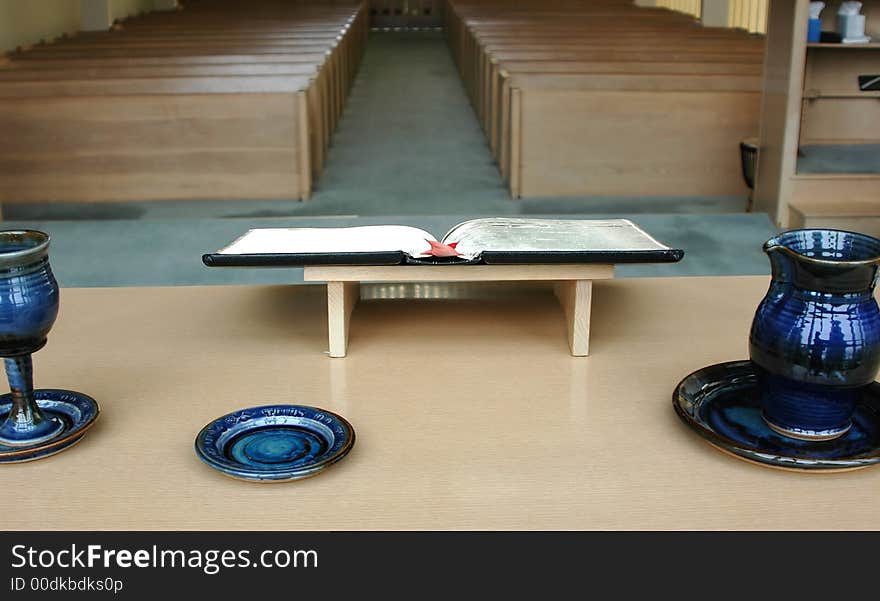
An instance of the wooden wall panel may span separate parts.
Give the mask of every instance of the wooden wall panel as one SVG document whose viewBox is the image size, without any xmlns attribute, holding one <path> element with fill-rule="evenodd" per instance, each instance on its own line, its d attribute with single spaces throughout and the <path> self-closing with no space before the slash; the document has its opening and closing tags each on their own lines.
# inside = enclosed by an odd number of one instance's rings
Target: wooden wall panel
<svg viewBox="0 0 880 601">
<path fill-rule="evenodd" d="M 873 98 L 844 98 L 830 97 L 805 100 L 802 119 L 801 144 L 845 144 L 880 143 L 880 92 Z"/>
</svg>

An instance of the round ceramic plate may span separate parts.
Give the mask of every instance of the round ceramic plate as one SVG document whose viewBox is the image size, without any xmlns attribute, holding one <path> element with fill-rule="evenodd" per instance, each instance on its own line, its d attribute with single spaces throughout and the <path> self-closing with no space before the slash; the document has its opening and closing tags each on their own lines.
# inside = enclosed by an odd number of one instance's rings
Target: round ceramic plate
<svg viewBox="0 0 880 601">
<path fill-rule="evenodd" d="M 201 430 L 195 440 L 195 452 L 205 463 L 229 476 L 250 481 L 291 481 L 315 475 L 341 459 L 351 450 L 355 439 L 353 427 L 341 416 L 316 407 L 292 405 L 270 405 L 236 411 L 214 420 Z"/>
<path fill-rule="evenodd" d="M 723 451 L 738 457 L 772 467 L 808 471 L 838 471 L 861 468 L 880 463 L 880 385 L 873 383 L 867 387 L 854 412 L 852 429 L 842 437 L 829 441 L 803 441 L 783 436 L 770 429 L 762 418 L 755 374 L 750 361 L 736 361 L 709 366 L 687 376 L 677 387 L 673 395 L 673 405 L 680 418 L 690 427 L 710 443 Z"/>
<path fill-rule="evenodd" d="M 50 456 L 68 448 L 78 442 L 99 416 L 99 407 L 95 400 L 88 396 L 78 392 L 55 389 L 36 389 L 34 393 L 37 404 L 46 415 L 63 421 L 64 428 L 58 435 L 47 441 L 29 446 L 12 446 L 0 444 L 0 463 L 12 463 L 35 460 Z M 0 420 L 5 420 L 11 410 L 11 394 L 0 395 Z"/>
</svg>

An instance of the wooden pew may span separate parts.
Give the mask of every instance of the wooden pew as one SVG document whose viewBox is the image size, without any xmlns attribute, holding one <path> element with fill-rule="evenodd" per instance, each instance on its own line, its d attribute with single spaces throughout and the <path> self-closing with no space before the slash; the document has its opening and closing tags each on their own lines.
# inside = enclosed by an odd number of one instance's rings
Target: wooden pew
<svg viewBox="0 0 880 601">
<path fill-rule="evenodd" d="M 591 74 L 582 80 L 538 75 L 521 77 L 509 91 L 510 105 L 507 127 L 509 142 L 506 171 L 512 197 L 567 196 L 733 196 L 741 194 L 740 165 L 735 143 L 754 132 L 760 100 L 760 76 L 602 75 Z"/>
<path fill-rule="evenodd" d="M 596 47 L 588 46 L 516 45 L 488 45 L 478 58 L 471 86 L 471 93 L 480 118 L 485 121 L 487 96 L 491 91 L 491 86 L 498 83 L 492 81 L 498 77 L 499 65 L 518 60 L 527 59 L 536 60 L 549 55 L 557 62 L 560 56 L 577 57 L 586 60 L 603 60 L 608 63 L 643 63 L 653 68 L 665 71 L 668 65 L 697 60 L 704 64 L 713 62 L 720 63 L 718 73 L 728 72 L 724 65 L 728 63 L 748 63 L 759 65 L 763 59 L 763 49 L 747 49 L 727 48 L 715 44 L 703 45 L 655 45 L 648 51 L 640 51 L 629 45 Z M 545 72 L 555 72 L 553 65 L 548 64 Z M 634 72 L 647 72 L 637 68 Z"/>
<path fill-rule="evenodd" d="M 244 198 L 308 198 L 313 181 L 320 175 L 329 142 L 364 49 L 368 27 L 364 2 L 339 7 L 317 7 L 305 25 L 295 11 L 285 13 L 296 25 L 286 28 L 279 16 L 259 22 L 227 14 L 211 20 L 204 14 L 188 19 L 186 27 L 168 30 L 159 23 L 173 23 L 188 11 L 128 19 L 107 32 L 67 37 L 6 58 L 0 69 L 0 131 L 11 132 L 11 142 L 0 151 L 0 201 L 101 201 Z"/>
<path fill-rule="evenodd" d="M 491 148 L 513 196 L 727 196 L 744 194 L 736 143 L 756 132 L 764 47 L 762 39 L 727 30 L 702 28 L 691 19 L 665 11 L 640 9 L 615 2 L 584 4 L 584 10 L 555 11 L 552 3 L 525 0 L 513 11 L 500 11 L 498 1 L 447 0 L 448 41 Z"/>
<path fill-rule="evenodd" d="M 71 80 L 4 82 L 0 87 L 0 129 L 11 134 L 0 150 L 0 202 L 164 200 L 169 199 L 276 198 L 281 199 L 308 198 L 311 189 L 310 136 L 306 77 L 247 76 L 226 77 Z"/>
<path fill-rule="evenodd" d="M 578 74 L 582 77 L 590 73 L 598 74 L 619 73 L 639 74 L 750 75 L 760 75 L 763 66 L 753 57 L 744 57 L 732 54 L 702 53 L 697 62 L 686 62 L 687 54 L 659 50 L 649 53 L 599 53 L 591 52 L 572 55 L 546 52 L 500 53 L 489 62 L 487 78 L 475 89 L 475 101 L 481 121 L 494 149 L 498 143 L 498 123 L 501 115 L 509 106 L 509 97 L 506 90 L 515 83 L 515 77 L 521 73 L 556 75 Z M 524 63 L 534 66 L 523 71 L 517 66 Z M 571 69 L 572 65 L 585 65 Z"/>
<path fill-rule="evenodd" d="M 489 88 L 485 92 L 484 120 L 483 125 L 489 140 L 491 152 L 498 163 L 504 177 L 508 176 L 510 121 L 510 88 L 528 84 L 530 77 L 538 76 L 538 84 L 551 75 L 570 75 L 575 83 L 602 75 L 614 74 L 625 75 L 723 75 L 761 77 L 762 65 L 744 63 L 678 62 L 668 62 L 664 64 L 660 73 L 656 64 L 648 61 L 595 62 L 579 61 L 505 61 L 505 69 L 496 69 L 497 64 L 493 63 L 492 77 Z"/>
<path fill-rule="evenodd" d="M 200 80 L 206 77 L 242 77 L 262 75 L 280 77 L 300 77 L 302 82 L 308 80 L 309 84 L 305 89 L 308 98 L 311 168 L 313 181 L 322 174 L 326 151 L 329 140 L 331 107 L 328 102 L 330 95 L 318 93 L 324 83 L 314 64 L 308 63 L 234 63 L 222 64 L 147 65 L 120 67 L 97 65 L 82 67 L 66 66 L 62 68 L 24 69 L 20 68 L 0 70 L 0 87 L 5 82 L 43 82 L 68 80 L 74 82 L 87 82 L 76 86 L 85 85 L 84 91 L 95 81 L 111 80 L 116 81 L 132 79 L 149 81 L 156 78 L 178 78 Z"/>
<path fill-rule="evenodd" d="M 131 73 L 143 72 L 144 68 L 161 67 L 186 69 L 182 73 L 210 75 L 217 74 L 213 69 L 231 67 L 246 70 L 253 67 L 253 74 L 259 74 L 262 69 L 277 65 L 313 65 L 317 70 L 315 91 L 320 91 L 320 97 L 313 99 L 312 105 L 324 108 L 321 115 L 324 147 L 329 145 L 330 135 L 340 116 L 345 93 L 341 83 L 343 77 L 339 72 L 336 61 L 327 53 L 285 54 L 263 55 L 212 55 L 112 57 L 71 57 L 41 60 L 28 60 L 29 54 L 7 63 L 6 68 L 11 77 L 11 70 L 25 70 L 30 72 L 60 70 L 68 71 L 73 75 L 78 70 L 86 69 L 115 71 L 132 69 Z M 325 152 L 323 150 L 313 163 L 320 172 Z M 189 71 L 193 67 L 208 67 L 203 71 Z"/>
</svg>

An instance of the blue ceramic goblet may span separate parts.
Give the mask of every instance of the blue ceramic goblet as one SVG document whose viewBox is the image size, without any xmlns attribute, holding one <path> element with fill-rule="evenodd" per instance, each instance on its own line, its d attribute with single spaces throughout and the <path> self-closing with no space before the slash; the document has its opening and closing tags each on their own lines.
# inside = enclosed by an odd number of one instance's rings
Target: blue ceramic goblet
<svg viewBox="0 0 880 601">
<path fill-rule="evenodd" d="M 31 355 L 46 344 L 48 334 L 57 316 L 59 305 L 59 289 L 50 267 L 48 257 L 49 235 L 38 231 L 0 231 L 0 357 L 4 357 L 7 376 L 12 394 L 12 409 L 0 427 L 0 444 L 13 447 L 31 446 L 51 440 L 65 430 L 65 424 L 56 417 L 47 417 L 35 401 Z"/>
</svg>

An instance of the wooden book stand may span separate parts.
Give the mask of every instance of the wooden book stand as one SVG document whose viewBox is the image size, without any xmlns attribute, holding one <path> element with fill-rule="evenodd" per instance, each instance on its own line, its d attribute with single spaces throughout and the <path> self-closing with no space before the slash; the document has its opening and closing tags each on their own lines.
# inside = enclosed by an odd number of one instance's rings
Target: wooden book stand
<svg viewBox="0 0 880 601">
<path fill-rule="evenodd" d="M 592 280 L 611 279 L 614 275 L 614 264 L 543 264 L 539 265 L 464 265 L 430 266 L 397 265 L 393 266 L 304 266 L 304 278 L 305 282 L 327 282 L 329 342 L 330 357 L 342 357 L 346 355 L 351 314 L 360 297 L 360 282 L 469 282 L 492 281 L 550 281 L 554 283 L 554 289 L 566 316 L 569 343 L 572 356 L 587 356 L 589 352 L 589 336 L 592 284 Z"/>
</svg>

